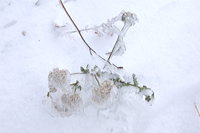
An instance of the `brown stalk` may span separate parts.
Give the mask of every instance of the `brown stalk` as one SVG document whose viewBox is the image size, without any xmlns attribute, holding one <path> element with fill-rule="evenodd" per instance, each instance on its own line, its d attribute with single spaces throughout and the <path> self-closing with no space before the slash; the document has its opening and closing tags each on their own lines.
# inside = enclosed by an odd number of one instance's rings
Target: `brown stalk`
<svg viewBox="0 0 200 133">
<path fill-rule="evenodd" d="M 60 2 L 64 10 L 71 21 L 75 27 L 78 33 L 83 41 L 89 49 L 91 56 L 92 54 L 92 52 L 96 54 L 96 51 L 91 48 L 82 35 L 81 32 L 76 24 L 73 20 L 72 18 L 66 9 L 62 1 L 63 0 L 60 0 Z"/>
<path fill-rule="evenodd" d="M 196 103 L 194 103 L 195 108 L 199 117 L 200 117 L 200 112 L 198 108 Z"/>
<path fill-rule="evenodd" d="M 94 75 L 95 79 L 97 82 L 98 86 L 100 86 L 100 83 L 96 75 Z"/>
<path fill-rule="evenodd" d="M 113 54 L 114 51 L 117 43 L 115 43 L 109 56 L 107 60 L 107 62 L 110 62 L 110 59 Z"/>
</svg>

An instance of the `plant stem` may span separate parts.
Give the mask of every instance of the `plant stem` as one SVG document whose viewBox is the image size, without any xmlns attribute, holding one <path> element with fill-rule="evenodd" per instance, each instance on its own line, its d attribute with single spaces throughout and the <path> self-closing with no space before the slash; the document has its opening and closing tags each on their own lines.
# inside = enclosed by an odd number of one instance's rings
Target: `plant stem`
<svg viewBox="0 0 200 133">
<path fill-rule="evenodd" d="M 199 117 L 200 117 L 200 111 L 199 111 L 197 106 L 195 102 L 194 104 L 195 108 Z"/>
<path fill-rule="evenodd" d="M 121 44 L 123 41 L 123 39 L 125 35 L 128 30 L 132 25 L 132 22 L 131 24 L 128 20 L 128 22 L 124 20 L 124 25 L 120 32 L 120 34 L 118 36 L 117 40 L 114 45 L 112 50 L 107 60 L 109 63 L 110 59 L 114 53 L 115 50 L 117 46 L 121 45 Z"/>
<path fill-rule="evenodd" d="M 86 28 L 84 29 L 80 29 L 80 32 L 85 31 L 89 31 L 94 29 L 92 28 Z M 77 33 L 77 31 L 70 31 L 66 32 L 66 34 L 70 34 Z"/>
<path fill-rule="evenodd" d="M 94 75 L 95 79 L 97 82 L 100 87 L 100 83 L 96 75 Z"/>
<path fill-rule="evenodd" d="M 110 59 L 113 54 L 114 51 L 117 43 L 114 44 L 116 45 L 114 45 L 110 54 L 107 60 L 107 62 L 110 62 Z"/>
<path fill-rule="evenodd" d="M 63 0 L 60 0 L 60 2 L 64 10 L 71 21 L 75 27 L 78 33 L 83 41 L 89 49 L 91 56 L 92 54 L 92 52 L 96 54 L 96 51 L 91 48 L 82 35 L 81 32 L 76 24 L 73 20 L 72 18 L 66 9 L 62 1 Z"/>
<path fill-rule="evenodd" d="M 87 74 L 85 73 L 70 73 L 70 75 L 76 75 L 83 74 Z"/>
</svg>

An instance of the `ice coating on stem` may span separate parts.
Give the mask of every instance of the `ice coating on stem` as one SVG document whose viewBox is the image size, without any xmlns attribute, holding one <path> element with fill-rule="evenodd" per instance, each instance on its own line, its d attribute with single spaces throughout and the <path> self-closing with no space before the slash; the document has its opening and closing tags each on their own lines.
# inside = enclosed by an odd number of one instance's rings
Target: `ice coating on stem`
<svg viewBox="0 0 200 133">
<path fill-rule="evenodd" d="M 131 26 L 135 25 L 135 22 L 139 20 L 138 19 L 136 15 L 136 14 L 129 12 L 124 12 L 121 17 L 121 21 L 125 22 L 124 23 L 124 25 L 118 36 L 117 41 L 116 41 L 114 46 L 112 52 L 108 53 L 110 54 L 110 59 L 113 56 L 122 55 L 125 51 L 126 49 L 125 44 L 123 40 L 123 39 L 126 34 L 126 33 Z"/>
</svg>

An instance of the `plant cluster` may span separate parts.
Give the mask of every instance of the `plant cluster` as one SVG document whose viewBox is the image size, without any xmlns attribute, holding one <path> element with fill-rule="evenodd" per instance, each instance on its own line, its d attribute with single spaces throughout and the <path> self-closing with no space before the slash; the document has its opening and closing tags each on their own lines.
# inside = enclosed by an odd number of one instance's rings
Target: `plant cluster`
<svg viewBox="0 0 200 133">
<path fill-rule="evenodd" d="M 78 33 L 85 44 L 88 48 L 91 55 L 95 55 L 105 62 L 103 68 L 100 68 L 98 64 L 96 66 L 92 67 L 89 65 L 80 68 L 80 72 L 76 73 L 71 73 L 67 70 L 60 70 L 57 68 L 50 72 L 48 78 L 49 90 L 46 96 L 51 100 L 51 104 L 56 111 L 62 113 L 60 114 L 65 114 L 69 115 L 83 107 L 84 107 L 84 103 L 83 92 L 91 93 L 88 97 L 92 103 L 100 105 L 105 104 L 117 97 L 117 93 L 124 88 L 128 88 L 133 89 L 135 93 L 142 97 L 147 102 L 152 102 L 154 99 L 154 93 L 151 89 L 144 85 L 140 86 L 136 77 L 134 73 L 129 78 L 125 78 L 123 74 L 119 73 L 119 68 L 121 71 L 122 67 L 118 67 L 110 61 L 113 56 L 122 55 L 126 49 L 125 44 L 123 40 L 127 31 L 131 26 L 135 25 L 135 23 L 138 19 L 135 13 L 128 12 L 122 11 L 120 14 L 103 24 L 97 27 L 93 28 L 99 34 L 103 34 L 103 33 L 107 34 L 111 36 L 114 34 L 118 35 L 117 39 L 111 51 L 112 52 L 107 53 L 108 57 L 109 58 L 105 59 L 94 50 L 86 41 L 81 33 L 84 30 L 80 30 L 70 15 L 65 7 L 63 2 L 60 0 L 62 6 L 67 15 L 75 27 Z M 114 24 L 118 21 L 122 21 L 124 24 L 121 30 L 116 26 Z"/>
<path fill-rule="evenodd" d="M 127 82 L 121 75 L 115 72 L 113 72 L 105 70 L 101 70 L 98 66 L 94 66 L 93 68 L 90 68 L 88 64 L 85 68 L 83 67 L 80 68 L 80 72 L 76 73 L 72 73 L 70 74 L 68 70 L 64 70 L 54 69 L 53 71 L 49 73 L 48 79 L 49 83 L 49 91 L 47 95 L 51 100 L 52 105 L 55 110 L 63 114 L 69 115 L 70 114 L 77 111 L 82 107 L 83 107 L 83 101 L 81 95 L 82 91 L 91 91 L 92 93 L 91 97 L 89 99 L 94 103 L 100 105 L 106 104 L 108 102 L 113 100 L 112 94 L 113 95 L 118 95 L 113 92 L 116 88 L 119 91 L 125 87 L 129 87 L 130 89 L 134 89 L 135 94 L 138 94 L 143 97 L 146 102 L 150 102 L 153 101 L 154 97 L 154 92 L 149 88 L 144 85 L 143 86 L 139 86 L 136 76 L 133 73 L 132 77 L 132 81 Z M 76 82 L 71 83 L 71 78 L 75 75 L 82 78 L 77 79 Z M 86 80 L 88 79 L 88 76 L 90 80 Z"/>
<path fill-rule="evenodd" d="M 70 84 L 71 80 L 71 78 L 70 74 L 68 70 L 60 70 L 57 68 L 50 72 L 48 76 L 48 80 L 49 92 L 47 93 L 47 97 L 49 97 L 51 101 L 51 103 L 53 107 L 57 111 L 68 115 L 75 111 L 81 106 L 82 100 L 78 93 L 77 93 L 76 89 L 80 87 L 79 86 L 78 83 Z"/>
</svg>

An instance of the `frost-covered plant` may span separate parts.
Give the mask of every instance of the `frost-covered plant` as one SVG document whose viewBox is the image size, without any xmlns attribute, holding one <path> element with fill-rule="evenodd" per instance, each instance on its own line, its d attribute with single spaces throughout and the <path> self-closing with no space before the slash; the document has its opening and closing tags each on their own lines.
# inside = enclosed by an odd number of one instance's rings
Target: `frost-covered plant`
<svg viewBox="0 0 200 133">
<path fill-rule="evenodd" d="M 96 34 L 99 34 L 97 35 L 102 36 L 104 34 L 108 34 L 106 35 L 113 36 L 115 34 L 119 35 L 118 34 L 120 33 L 120 29 L 114 24 L 118 21 L 119 21 L 123 20 L 121 19 L 123 15 L 124 11 L 120 12 L 120 14 L 116 16 L 111 19 L 108 19 L 106 23 L 102 23 L 101 25 L 97 26 L 96 26 L 93 28 Z"/>
<path fill-rule="evenodd" d="M 144 85 L 143 86 L 139 86 L 137 79 L 134 73 L 132 76 L 132 82 L 127 82 L 123 80 L 118 76 L 119 77 L 115 78 L 112 79 L 116 85 L 117 88 L 128 87 L 135 87 L 137 89 L 136 92 L 138 94 L 142 96 L 143 98 L 144 96 L 144 100 L 148 102 L 150 102 L 154 100 L 154 93 L 152 89 L 151 91 L 151 89 Z"/>
<path fill-rule="evenodd" d="M 107 61 L 109 61 L 112 56 L 120 55 L 124 54 L 124 53 L 126 49 L 125 44 L 123 40 L 124 37 L 126 33 L 131 26 L 135 25 L 135 23 L 138 19 L 136 15 L 136 14 L 129 12 L 122 12 L 121 14 L 121 18 L 120 18 L 122 22 L 123 20 L 124 24 L 124 25 L 122 29 L 119 33 L 118 37 L 112 50 L 109 54 L 108 52 L 109 56 Z"/>
<path fill-rule="evenodd" d="M 73 23 L 77 30 L 77 31 L 88 48 L 89 48 L 91 56 L 93 51 L 93 53 L 94 53 L 102 59 L 110 64 L 110 59 L 114 56 L 118 56 L 122 55 L 126 51 L 126 47 L 124 42 L 123 39 L 125 37 L 126 33 L 131 26 L 135 25 L 135 21 L 136 23 L 138 20 L 137 15 L 134 13 L 123 11 L 122 11 L 116 16 L 111 19 L 108 19 L 106 23 L 102 23 L 102 24 L 98 26 L 94 26 L 93 28 L 87 28 L 80 30 L 75 23 L 69 14 L 66 10 L 66 9 L 63 4 L 63 6 L 67 14 Z M 106 35 L 113 36 L 114 34 L 118 35 L 117 39 L 111 51 L 112 52 L 105 53 L 109 56 L 107 60 L 105 60 L 102 56 L 98 55 L 96 51 L 90 47 L 88 43 L 85 40 L 81 33 L 82 31 L 86 31 L 89 30 L 94 30 L 94 31 L 97 35 L 101 36 L 104 34 L 108 34 Z M 114 24 L 117 22 L 121 20 L 124 24 L 121 30 Z M 58 28 L 62 27 L 65 27 L 65 25 L 60 25 L 60 26 L 57 24 L 54 26 Z M 72 32 L 67 32 L 70 33 L 75 33 L 76 31 L 70 31 Z"/>
<path fill-rule="evenodd" d="M 65 112 L 69 111 L 67 112 L 71 111 L 70 112 L 77 110 L 82 104 L 82 100 L 79 94 L 75 93 L 69 94 L 66 94 L 66 93 L 62 95 L 61 100 L 63 104 L 65 111 Z"/>
<path fill-rule="evenodd" d="M 53 71 L 49 73 L 49 91 L 47 95 L 49 98 L 51 102 L 53 108 L 58 112 L 65 115 L 69 115 L 78 110 L 82 107 L 83 103 L 83 102 L 82 98 L 80 94 L 82 91 L 86 92 L 91 91 L 92 95 L 91 96 L 91 100 L 95 103 L 99 105 L 106 104 L 110 102 L 108 101 L 113 101 L 113 99 L 117 93 L 114 92 L 114 89 L 118 89 L 116 90 L 119 91 L 124 88 L 129 87 L 130 89 L 134 89 L 135 93 L 140 95 L 142 98 L 143 96 L 145 101 L 149 102 L 153 101 L 154 97 L 154 92 L 149 88 L 145 86 L 139 86 L 137 79 L 133 73 L 132 77 L 132 81 L 123 78 L 123 75 L 117 73 L 113 71 L 112 72 L 108 70 L 102 70 L 97 66 L 92 67 L 94 68 L 90 68 L 88 64 L 86 68 L 82 67 L 80 68 L 81 72 L 76 73 L 72 73 L 70 74 L 69 71 L 65 70 L 60 70 L 57 68 L 53 70 Z M 70 75 L 75 75 L 79 77 L 72 80 L 76 80 L 76 82 L 74 83 L 70 83 Z M 90 78 L 91 76 L 90 80 L 87 80 L 88 75 Z"/>
<path fill-rule="evenodd" d="M 132 81 L 129 80 L 129 78 L 124 78 L 123 75 L 116 73 L 115 71 L 105 70 L 100 69 L 97 65 L 92 68 L 90 68 L 88 64 L 86 68 L 82 67 L 80 68 L 81 72 L 75 73 L 71 73 L 70 75 L 69 71 L 65 70 L 60 70 L 57 68 L 50 72 L 48 77 L 49 79 L 49 91 L 47 95 L 50 101 L 52 106 L 56 111 L 61 113 L 61 115 L 70 115 L 77 111 L 82 107 L 83 107 L 83 102 L 82 98 L 80 94 L 82 91 L 86 92 L 91 91 L 92 95 L 91 96 L 91 100 L 98 105 L 106 104 L 112 102 L 115 97 L 117 93 L 115 93 L 113 89 L 117 89 L 117 91 L 119 91 L 124 88 L 129 87 L 130 89 L 134 89 L 134 92 L 142 97 L 144 97 L 144 100 L 148 102 L 152 102 L 154 98 L 154 92 L 149 88 L 144 85 L 145 86 L 139 86 L 136 76 L 133 73 L 132 77 Z M 72 79 L 77 81 L 73 83 L 70 83 L 70 79 L 72 75 L 76 75 L 77 78 Z M 88 75 L 90 78 L 90 80 L 87 79 Z"/>
<path fill-rule="evenodd" d="M 53 69 L 53 71 L 49 73 L 48 78 L 49 93 L 50 92 L 55 92 L 59 90 L 63 91 L 63 92 L 67 91 L 67 88 L 69 88 L 70 80 L 70 74 L 68 70 L 59 70 L 58 68 L 54 68 L 56 69 Z"/>
<path fill-rule="evenodd" d="M 135 90 L 136 94 L 138 94 L 143 97 L 144 97 L 144 100 L 148 102 L 152 102 L 154 99 L 154 93 L 151 89 L 144 85 L 143 86 L 139 86 L 139 84 L 135 75 L 136 74 L 132 74 L 132 81 L 129 80 L 129 78 L 125 79 L 124 80 L 123 75 L 121 75 L 115 72 L 116 71 L 105 70 L 101 70 L 98 66 L 94 66 L 94 67 L 90 69 L 88 65 L 86 68 L 81 67 L 81 71 L 83 75 L 84 74 L 91 75 L 97 82 L 97 88 L 93 89 L 97 92 L 93 93 L 99 95 L 99 96 L 97 99 L 103 95 L 103 93 L 100 93 L 100 90 L 105 90 L 106 87 L 107 91 L 101 91 L 104 92 L 110 92 L 107 90 L 112 90 L 109 88 L 111 88 L 115 87 L 119 89 L 123 89 L 125 87 L 129 87 Z"/>
<path fill-rule="evenodd" d="M 102 23 L 101 25 L 97 26 L 96 26 L 93 28 L 90 29 L 94 29 L 95 33 L 99 35 L 100 36 L 104 34 L 111 36 L 115 35 L 113 34 L 119 35 L 122 30 L 120 30 L 116 25 L 115 26 L 116 22 L 121 21 L 125 23 L 126 23 L 130 20 L 126 19 L 129 17 L 131 21 L 132 25 L 134 25 L 137 20 L 138 22 L 138 19 L 136 15 L 136 14 L 131 13 L 132 14 L 131 18 L 130 15 L 126 16 L 128 15 L 126 14 L 130 14 L 130 12 L 125 12 L 124 10 L 122 11 L 116 16 L 111 19 L 108 19 L 106 23 Z"/>
<path fill-rule="evenodd" d="M 113 82 L 110 80 L 105 80 L 104 82 L 99 85 L 99 86 L 94 88 L 93 90 L 93 94 L 92 99 L 93 101 L 100 104 L 105 102 L 110 98 L 112 87 L 113 89 Z"/>
<path fill-rule="evenodd" d="M 121 55 L 125 52 L 126 48 L 124 43 L 123 40 L 124 37 L 129 28 L 134 25 L 136 21 L 138 21 L 136 14 L 129 12 L 122 11 L 119 15 L 115 17 L 110 20 L 108 20 L 108 22 L 103 24 L 95 28 L 97 32 L 98 27 L 104 32 L 109 34 L 112 35 L 117 32 L 119 32 L 117 40 L 111 52 L 107 53 L 109 56 L 107 60 L 105 59 L 94 50 L 87 42 L 83 36 L 81 32 L 84 30 L 80 30 L 73 19 L 72 18 L 69 13 L 65 7 L 64 3 L 60 0 L 60 2 L 66 14 L 69 18 L 73 24 L 82 40 L 88 48 L 90 53 L 90 55 L 95 55 L 101 59 L 105 61 L 106 65 L 107 63 L 116 67 L 118 67 L 115 65 L 110 63 L 110 60 L 113 55 Z M 123 28 L 120 30 L 113 24 L 118 21 L 120 20 L 125 23 L 124 24 Z"/>
<path fill-rule="evenodd" d="M 117 94 L 116 90 L 120 91 L 125 88 L 129 88 L 134 90 L 135 94 L 137 94 L 143 98 L 147 102 L 152 102 L 154 99 L 154 93 L 151 89 L 144 85 L 140 87 L 135 74 L 127 78 L 122 74 L 118 73 L 118 69 L 124 67 L 118 67 L 110 62 L 110 60 L 113 56 L 122 55 L 126 49 L 125 44 L 123 40 L 129 28 L 135 24 L 138 19 L 135 13 L 128 12 L 122 11 L 119 15 L 107 21 L 107 22 L 93 28 L 97 34 L 107 34 L 111 36 L 117 33 L 118 37 L 113 47 L 111 52 L 107 53 L 109 58 L 106 60 L 93 49 L 86 41 L 81 33 L 84 30 L 80 30 L 69 14 L 62 1 L 60 0 L 62 6 L 71 21 L 75 27 L 78 33 L 85 44 L 88 48 L 91 55 L 95 55 L 101 59 L 105 62 L 102 70 L 97 65 L 92 68 L 87 64 L 87 68 L 81 67 L 81 72 L 75 73 L 69 73 L 69 71 L 65 70 L 54 69 L 53 72 L 50 72 L 48 77 L 49 85 L 49 91 L 47 95 L 50 100 L 51 100 L 51 104 L 56 111 L 62 114 L 71 114 L 76 111 L 80 109 L 84 102 L 84 99 L 81 94 L 84 92 L 91 93 L 91 95 L 86 95 L 90 97 L 90 100 L 99 105 L 103 103 L 107 103 L 113 99 Z M 114 24 L 118 21 L 122 21 L 124 24 L 121 30 Z M 71 83 L 71 76 L 75 82 Z M 77 75 L 77 77 L 73 77 L 72 75 Z M 57 27 L 63 27 L 58 25 L 57 25 Z"/>
<path fill-rule="evenodd" d="M 49 91 L 47 94 L 51 101 L 52 107 L 57 111 L 66 114 L 70 115 L 69 114 L 75 111 L 81 106 L 82 102 L 82 100 L 78 93 L 77 94 L 76 90 L 78 86 L 79 88 L 78 83 L 74 84 L 70 84 L 70 74 L 68 70 L 60 70 L 57 68 L 55 69 L 53 69 L 53 71 L 49 73 L 48 80 L 49 87 Z M 75 90 L 72 90 L 73 89 Z"/>
</svg>

